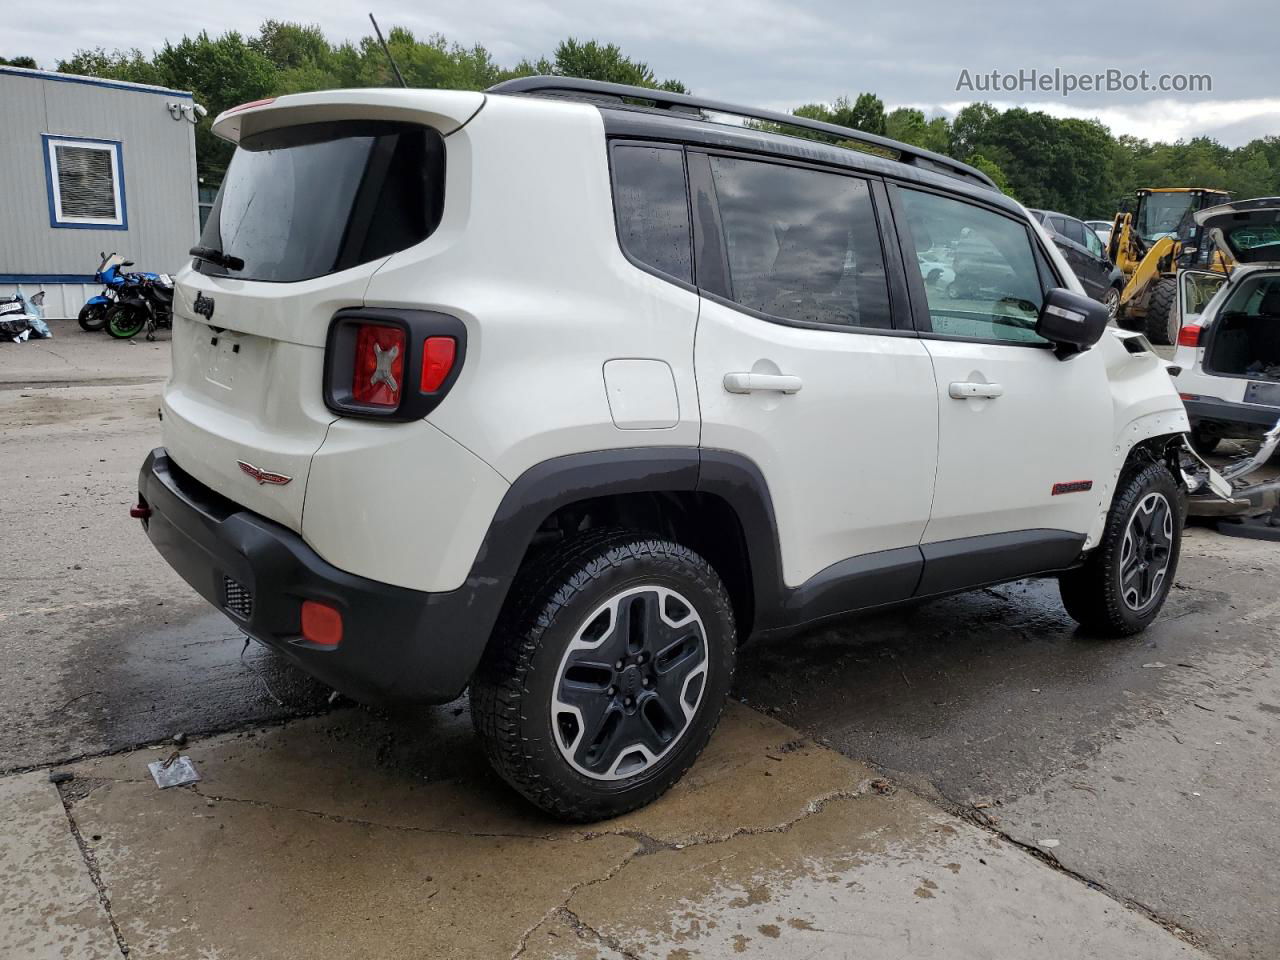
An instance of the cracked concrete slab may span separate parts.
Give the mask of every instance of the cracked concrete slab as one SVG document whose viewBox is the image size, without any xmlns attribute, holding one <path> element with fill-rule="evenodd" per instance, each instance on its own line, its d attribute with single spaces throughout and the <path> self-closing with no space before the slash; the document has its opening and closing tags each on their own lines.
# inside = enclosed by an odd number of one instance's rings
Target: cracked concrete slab
<svg viewBox="0 0 1280 960">
<path fill-rule="evenodd" d="M 1051 778 L 1040 791 L 1000 806 L 1001 830 L 1031 846 L 1047 836 L 1058 841 L 1052 852 L 1063 865 L 1126 895 L 1161 916 L 1198 931 L 1213 951 L 1230 957 L 1280 957 L 1280 899 L 1276 887 L 1280 840 L 1274 827 L 1280 820 L 1280 705 L 1257 695 L 1264 690 L 1280 690 L 1280 670 L 1270 664 L 1251 670 L 1234 684 L 1205 687 L 1204 676 L 1223 676 L 1231 665 L 1203 661 L 1203 669 L 1162 667 L 1176 672 L 1186 699 L 1147 725 L 1124 732 L 1090 759 L 1086 768 Z"/>
<path fill-rule="evenodd" d="M 628 955 L 676 959 L 747 956 L 800 958 L 811 957 L 980 958 L 1026 956 L 1031 949 L 1048 957 L 1124 957 L 1130 960 L 1203 956 L 1150 921 L 986 832 L 947 815 L 914 796 L 900 792 L 889 798 L 872 793 L 833 801 L 784 832 L 742 836 L 723 842 L 636 858 L 607 881 L 583 887 L 567 901 L 570 913 L 609 947 Z"/>
<path fill-rule="evenodd" d="M 771 955 L 806 956 L 836 950 L 867 956 L 989 956 L 1036 946 L 1054 956 L 1180 957 L 1195 951 L 1143 917 L 1001 840 L 876 777 L 867 767 L 816 745 L 775 720 L 735 704 L 705 755 L 681 783 L 653 806 L 616 820 L 586 827 L 557 824 L 540 817 L 497 782 L 482 764 L 462 708 L 433 711 L 431 724 L 353 710 L 187 745 L 204 779 L 191 788 L 156 789 L 146 772 L 151 750 L 79 762 L 67 792 L 132 957 L 307 958 L 320 955 L 581 958 Z"/>
<path fill-rule="evenodd" d="M 57 789 L 42 772 L 0 779 L 0 823 L 5 824 L 0 843 L 0 956 L 16 958 L 94 960 L 120 957 L 118 945 L 107 914 L 73 834 Z"/>
</svg>

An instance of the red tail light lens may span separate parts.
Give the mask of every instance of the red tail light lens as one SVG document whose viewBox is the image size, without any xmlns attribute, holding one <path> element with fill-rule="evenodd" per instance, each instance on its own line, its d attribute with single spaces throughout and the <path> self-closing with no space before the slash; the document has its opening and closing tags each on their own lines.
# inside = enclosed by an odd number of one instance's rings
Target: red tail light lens
<svg viewBox="0 0 1280 960">
<path fill-rule="evenodd" d="M 316 601 L 304 600 L 301 607 L 301 631 L 304 639 L 313 644 L 326 647 L 336 647 L 341 643 L 343 635 L 343 622 L 341 612 L 330 605 Z"/>
<path fill-rule="evenodd" d="M 427 311 L 373 307 L 340 310 L 330 323 L 325 346 L 323 393 L 326 406 L 337 415 L 406 422 L 423 419 L 447 397 L 466 362 L 467 328 L 461 319 L 450 315 Z"/>
<path fill-rule="evenodd" d="M 441 336 L 430 336 L 424 340 L 420 385 L 421 392 L 432 393 L 439 389 L 447 378 L 453 367 L 456 355 L 456 342 L 453 337 Z"/>
<path fill-rule="evenodd" d="M 364 324 L 359 328 L 356 339 L 352 388 L 352 398 L 358 403 L 393 409 L 399 406 L 403 387 L 406 345 L 405 331 L 400 327 L 376 324 Z"/>
<path fill-rule="evenodd" d="M 1179 346 L 1198 347 L 1202 328 L 1196 325 L 1182 326 L 1179 332 L 1177 341 Z"/>
</svg>

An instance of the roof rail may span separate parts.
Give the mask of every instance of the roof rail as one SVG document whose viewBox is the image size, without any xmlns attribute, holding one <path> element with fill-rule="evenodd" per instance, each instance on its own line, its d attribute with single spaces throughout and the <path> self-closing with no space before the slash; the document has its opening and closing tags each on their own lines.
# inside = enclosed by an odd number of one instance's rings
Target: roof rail
<svg viewBox="0 0 1280 960">
<path fill-rule="evenodd" d="M 829 123 L 793 115 L 661 90 L 607 82 L 557 76 L 529 76 L 504 81 L 489 88 L 486 92 L 498 94 L 539 94 L 569 98 L 621 103 L 628 100 L 646 101 L 657 108 L 675 111 L 699 117 L 706 111 L 772 123 L 824 134 L 895 152 L 902 162 L 967 181 L 998 191 L 998 187 L 988 175 L 970 165 L 943 155 L 884 137 Z"/>
</svg>

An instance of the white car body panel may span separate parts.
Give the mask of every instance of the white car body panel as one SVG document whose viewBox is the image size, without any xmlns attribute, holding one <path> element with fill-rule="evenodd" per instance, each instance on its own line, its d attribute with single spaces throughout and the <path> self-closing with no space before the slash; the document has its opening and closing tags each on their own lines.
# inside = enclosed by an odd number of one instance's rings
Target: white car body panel
<svg viewBox="0 0 1280 960">
<path fill-rule="evenodd" d="M 451 397 L 430 415 L 432 424 L 468 447 L 510 482 L 541 461 L 578 452 L 650 445 L 698 445 L 698 399 L 692 364 L 698 295 L 637 268 L 623 255 L 617 239 L 603 125 L 599 111 L 584 103 L 494 96 L 468 125 L 446 140 L 450 169 L 470 166 L 470 190 L 446 186 L 446 210 L 456 194 L 464 202 L 465 218 L 446 213 L 446 222 L 424 243 L 392 256 L 374 277 L 368 292 L 367 305 L 431 309 L 459 316 L 468 327 L 468 358 Z M 653 359 L 668 364 L 674 378 L 679 418 L 675 425 L 652 429 L 620 429 L 613 420 L 602 372 L 606 362 L 617 359 Z M 512 163 L 511 144 L 520 143 L 519 162 Z"/>
<path fill-rule="evenodd" d="M 1052 495 L 1054 483 L 1093 481 L 1095 488 L 1107 473 L 1111 440 L 1095 426 L 1109 420 L 1112 410 L 1102 354 L 1095 349 L 1062 362 L 1050 350 L 1025 346 L 924 339 L 936 370 L 940 408 L 937 489 L 924 542 L 935 542 L 1017 530 L 1050 529 L 1086 533 L 1097 515 L 1098 505 L 1092 492 Z M 948 385 L 960 382 L 999 384 L 1004 394 L 994 399 L 951 399 Z M 1071 405 L 1071 416 L 1063 416 L 1064 403 Z"/>
<path fill-rule="evenodd" d="M 927 523 L 933 491 L 938 432 L 936 388 L 928 352 L 916 338 L 800 328 L 762 320 L 704 298 L 698 329 L 696 360 L 703 421 L 702 447 L 738 451 L 753 460 L 763 473 L 774 503 L 785 584 L 795 587 L 833 563 L 855 556 L 918 543 Z M 773 390 L 734 394 L 725 389 L 725 376 L 734 372 L 798 377 L 802 388 L 792 395 Z"/>
<path fill-rule="evenodd" d="M 776 516 L 785 584 L 795 587 L 840 560 L 912 544 L 1045 527 L 1098 537 L 1119 471 L 1135 441 L 1186 430 L 1186 417 L 1159 358 L 1132 354 L 1113 336 L 1066 362 L 1041 349 L 797 328 L 760 320 L 644 271 L 624 256 L 617 238 L 603 120 L 596 107 L 581 102 L 443 91 L 372 90 L 293 95 L 219 117 L 214 130 L 233 140 L 280 124 L 356 118 L 416 120 L 447 133 L 444 219 L 427 240 L 386 258 L 311 281 L 272 284 L 181 271 L 176 284 L 173 376 L 165 391 L 163 442 L 180 468 L 237 503 L 297 532 L 324 560 L 351 573 L 422 591 L 450 591 L 462 585 L 509 484 L 541 462 L 576 453 L 649 446 L 726 449 L 750 457 L 766 476 Z M 326 330 L 337 309 L 362 306 L 440 311 L 460 318 L 467 328 L 467 358 L 452 392 L 424 423 L 394 424 L 337 416 L 324 407 L 320 387 Z M 723 382 L 730 372 L 798 376 L 799 392 L 730 393 Z M 1006 394 L 997 400 L 951 400 L 947 384 L 977 379 L 1001 383 Z M 1065 286 L 1081 294 L 1080 284 L 1039 223 L 1029 218 Z M 294 478 L 286 485 L 263 485 L 239 470 L 238 460 Z M 1093 479 L 1091 493 L 1051 497 L 1053 483 Z M 194 314 L 193 301 L 201 292 L 217 301 L 211 321 Z M 661 397 L 636 397 L 663 370 Z M 233 360 L 223 353 L 229 341 L 243 347 Z"/>
</svg>

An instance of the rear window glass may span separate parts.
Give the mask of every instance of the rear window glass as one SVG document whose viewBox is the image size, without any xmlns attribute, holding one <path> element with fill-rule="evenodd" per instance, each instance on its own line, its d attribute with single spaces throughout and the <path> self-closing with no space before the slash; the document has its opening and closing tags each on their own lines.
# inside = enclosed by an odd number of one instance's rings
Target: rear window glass
<svg viewBox="0 0 1280 960">
<path fill-rule="evenodd" d="M 390 255 L 426 239 L 439 223 L 443 204 L 444 142 L 436 131 L 420 126 L 383 122 L 343 122 L 288 127 L 244 138 L 232 158 L 200 242 L 244 262 L 243 270 L 230 271 L 204 260 L 199 263 L 201 272 L 258 281 L 290 282 L 318 277 Z"/>
<path fill-rule="evenodd" d="M 689 216 L 683 150 L 674 148 L 621 144 L 614 147 L 612 154 L 615 207 L 619 238 L 624 250 L 638 261 L 685 282 L 692 282 L 692 264 Z"/>
</svg>

